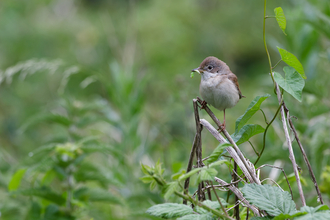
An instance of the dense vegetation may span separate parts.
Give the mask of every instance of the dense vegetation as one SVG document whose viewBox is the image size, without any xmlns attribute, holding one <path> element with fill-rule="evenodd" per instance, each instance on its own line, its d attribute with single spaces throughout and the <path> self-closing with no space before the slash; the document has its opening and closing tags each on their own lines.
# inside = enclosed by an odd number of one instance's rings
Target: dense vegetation
<svg viewBox="0 0 330 220">
<path fill-rule="evenodd" d="M 262 111 L 258 111 L 250 122 L 263 125 L 265 116 L 270 120 L 278 108 L 278 104 L 269 75 L 268 62 L 263 43 L 263 2 L 225 1 L 209 0 L 205 1 L 189 0 L 176 1 L 54 0 L 12 0 L 0 2 L 0 207 L 1 219 L 137 219 L 156 218 L 144 213 L 153 205 L 166 202 L 183 202 L 178 197 L 168 195 L 165 200 L 155 183 L 151 189 L 138 178 L 143 176 L 139 163 L 155 166 L 158 159 L 163 165 L 165 178 L 170 179 L 171 175 L 186 169 L 190 151 L 195 132 L 195 125 L 192 99 L 198 96 L 199 77 L 190 78 L 190 70 L 197 67 L 206 56 L 212 55 L 224 60 L 238 77 L 241 89 L 246 98 L 241 100 L 235 107 L 226 113 L 227 131 L 234 133 L 236 119 L 243 114 L 252 100 L 268 93 L 272 95 L 262 103 Z M 322 193 L 324 202 L 329 205 L 330 188 L 329 115 L 330 6 L 327 0 L 308 0 L 273 1 L 269 0 L 266 14 L 272 14 L 275 7 L 282 6 L 288 21 L 284 36 L 275 19 L 267 19 L 267 37 L 270 53 L 274 61 L 281 59 L 276 45 L 291 52 L 301 61 L 307 76 L 301 102 L 290 96 L 285 95 L 285 101 L 294 122 L 311 164 Z M 295 202 L 300 206 L 299 196 L 281 127 L 280 118 L 276 118 L 267 134 L 264 152 L 258 164 L 274 164 L 285 169 L 291 183 Z M 301 154 L 296 154 L 296 160 L 301 169 L 301 177 L 307 204 L 312 207 L 318 206 L 317 195 Z M 203 154 L 210 155 L 219 144 L 207 131 L 203 131 Z M 281 173 L 270 172 L 270 167 L 260 171 L 262 179 L 270 177 L 278 182 L 284 190 L 288 190 Z M 257 156 L 247 141 L 239 147 L 252 162 Z M 249 140 L 255 146 L 262 146 L 263 137 L 260 133 Z M 200 116 L 210 121 L 208 115 L 202 112 Z M 223 113 L 214 111 L 221 120 Z M 297 143 L 293 142 L 294 151 L 298 151 Z M 284 67 L 285 63 L 281 62 L 278 67 Z"/>
</svg>

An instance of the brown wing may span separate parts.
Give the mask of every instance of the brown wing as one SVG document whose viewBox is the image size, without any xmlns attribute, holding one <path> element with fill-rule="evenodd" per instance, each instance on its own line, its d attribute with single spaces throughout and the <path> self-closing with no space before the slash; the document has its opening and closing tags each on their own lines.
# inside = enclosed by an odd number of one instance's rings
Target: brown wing
<svg viewBox="0 0 330 220">
<path fill-rule="evenodd" d="M 243 96 L 240 90 L 238 82 L 237 77 L 235 74 L 231 73 L 228 74 L 228 79 L 230 80 L 235 84 L 239 94 L 239 98 L 241 99 L 242 97 L 246 97 L 244 96 Z"/>
</svg>

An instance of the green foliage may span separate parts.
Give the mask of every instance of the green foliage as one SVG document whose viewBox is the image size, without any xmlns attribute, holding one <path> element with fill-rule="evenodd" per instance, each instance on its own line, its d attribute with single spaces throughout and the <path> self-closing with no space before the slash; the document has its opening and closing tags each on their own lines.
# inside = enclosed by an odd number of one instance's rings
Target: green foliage
<svg viewBox="0 0 330 220">
<path fill-rule="evenodd" d="M 287 51 L 286 50 L 279 47 L 277 47 L 278 50 L 281 56 L 281 59 L 290 66 L 294 68 L 302 77 L 304 79 L 306 79 L 305 73 L 302 65 L 295 55 Z"/>
<path fill-rule="evenodd" d="M 305 83 L 304 79 L 301 76 L 294 68 L 290 67 L 284 67 L 285 77 L 284 79 L 279 73 L 275 72 L 274 73 L 274 78 L 275 80 L 281 88 L 282 88 L 296 99 L 301 102 L 302 100 L 302 91 L 304 87 Z"/>
<path fill-rule="evenodd" d="M 236 121 L 235 129 L 235 133 L 238 133 L 241 129 L 254 114 L 259 110 L 262 103 L 264 101 L 271 95 L 267 94 L 266 95 L 260 96 L 255 97 L 254 99 L 249 105 L 244 114 L 239 117 Z"/>
<path fill-rule="evenodd" d="M 20 169 L 16 171 L 11 180 L 8 186 L 8 190 L 10 191 L 17 190 L 26 171 L 25 167 L 24 169 Z"/>
<path fill-rule="evenodd" d="M 228 143 L 224 143 L 222 144 L 221 144 L 215 148 L 211 154 L 208 158 L 208 159 L 205 160 L 204 163 L 206 165 L 210 164 L 218 160 L 219 158 L 223 153 L 225 149 L 226 148 L 232 145 Z"/>
<path fill-rule="evenodd" d="M 190 214 L 194 213 L 193 212 L 193 211 L 189 206 L 181 204 L 171 203 L 163 203 L 165 204 L 161 204 L 155 205 L 149 208 L 146 212 L 147 213 L 151 215 L 167 219 L 175 218 Z"/>
<path fill-rule="evenodd" d="M 253 136 L 257 134 L 262 133 L 266 130 L 265 129 L 259 125 L 255 124 L 247 124 L 249 125 L 244 125 L 239 131 L 238 133 L 234 133 L 232 136 L 233 140 L 235 141 L 237 145 L 239 145 L 247 141 Z"/>
<path fill-rule="evenodd" d="M 285 31 L 286 27 L 286 19 L 282 8 L 280 7 L 278 7 L 274 9 L 275 15 L 275 17 L 279 26 L 285 35 L 286 35 Z"/>
<path fill-rule="evenodd" d="M 217 219 L 210 214 L 188 214 L 190 215 L 186 215 L 179 218 L 176 220 L 213 220 Z"/>
<path fill-rule="evenodd" d="M 285 191 L 284 192 L 279 188 L 268 185 L 246 184 L 242 189 L 242 193 L 247 200 L 261 209 L 266 211 L 269 215 L 276 216 L 282 213 L 286 214 L 290 214 L 296 211 L 295 204 L 291 197 L 289 193 Z"/>
</svg>

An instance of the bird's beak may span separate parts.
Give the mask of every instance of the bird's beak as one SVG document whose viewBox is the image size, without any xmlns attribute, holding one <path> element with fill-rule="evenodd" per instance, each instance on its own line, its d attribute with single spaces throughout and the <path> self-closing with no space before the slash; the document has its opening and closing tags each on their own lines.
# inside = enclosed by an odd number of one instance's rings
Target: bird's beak
<svg viewBox="0 0 330 220">
<path fill-rule="evenodd" d="M 196 72 L 200 74 L 203 73 L 203 69 L 202 71 L 199 67 L 194 69 L 193 68 L 192 72 Z"/>
</svg>

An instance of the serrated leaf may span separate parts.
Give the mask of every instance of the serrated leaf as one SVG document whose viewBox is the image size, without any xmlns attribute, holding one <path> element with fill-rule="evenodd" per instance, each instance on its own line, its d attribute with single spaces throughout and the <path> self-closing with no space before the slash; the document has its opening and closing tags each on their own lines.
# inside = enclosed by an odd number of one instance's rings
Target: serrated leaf
<svg viewBox="0 0 330 220">
<path fill-rule="evenodd" d="M 260 133 L 263 133 L 265 129 L 259 125 L 255 124 L 247 124 L 249 125 L 244 125 L 239 131 L 238 133 L 233 133 L 235 134 L 231 135 L 234 141 L 235 141 L 237 145 L 239 145 L 247 141 L 253 136 Z"/>
<path fill-rule="evenodd" d="M 219 172 L 213 168 L 203 168 L 199 174 L 198 177 L 198 182 L 204 181 L 206 180 L 210 180 L 210 181 L 214 180 L 215 175 Z"/>
<path fill-rule="evenodd" d="M 149 183 L 153 181 L 155 179 L 153 177 L 149 176 L 146 176 L 139 178 L 143 183 Z"/>
<path fill-rule="evenodd" d="M 216 220 L 216 218 L 211 215 L 213 214 L 190 214 L 176 219 L 179 220 Z"/>
<path fill-rule="evenodd" d="M 230 146 L 232 145 L 228 143 L 222 143 L 224 144 L 220 144 L 211 154 L 208 159 L 204 161 L 204 164 L 207 165 L 214 162 L 214 161 L 218 160 L 218 159 L 223 152 L 225 148 L 229 147 Z"/>
<path fill-rule="evenodd" d="M 185 170 L 181 170 L 181 171 L 172 175 L 171 178 L 174 180 L 178 180 L 180 176 L 181 176 L 187 172 Z"/>
<path fill-rule="evenodd" d="M 296 99 L 301 102 L 302 100 L 302 91 L 304 87 L 305 83 L 304 79 L 300 76 L 300 75 L 294 68 L 286 66 L 283 69 L 285 73 L 285 78 L 282 77 L 280 73 L 274 72 L 274 78 L 275 80 L 281 88 L 282 88 Z"/>
<path fill-rule="evenodd" d="M 294 68 L 302 77 L 302 78 L 306 79 L 305 73 L 302 65 L 295 55 L 287 51 L 286 50 L 279 47 L 277 47 L 278 50 L 281 56 L 281 59 L 288 65 Z"/>
<path fill-rule="evenodd" d="M 181 176 L 180 176 L 178 180 L 181 181 L 182 181 L 190 177 L 200 171 L 202 168 L 197 168 L 195 169 L 194 169 L 187 173 Z"/>
<path fill-rule="evenodd" d="M 65 198 L 55 192 L 54 192 L 49 188 L 44 186 L 44 187 L 37 188 L 33 188 L 22 190 L 13 191 L 12 194 L 15 195 L 35 196 L 38 197 L 48 200 L 56 204 L 61 205 L 65 203 Z"/>
<path fill-rule="evenodd" d="M 167 201 L 171 195 L 179 188 L 179 182 L 170 182 L 172 183 L 168 183 L 165 188 L 165 192 L 164 197 Z"/>
<path fill-rule="evenodd" d="M 286 35 L 285 31 L 286 27 L 286 19 L 282 8 L 280 7 L 278 7 L 274 9 L 275 15 L 275 17 L 279 26 L 285 35 Z"/>
<path fill-rule="evenodd" d="M 315 213 L 319 211 L 328 211 L 329 209 L 330 208 L 326 205 L 320 205 L 316 207 L 312 207 L 306 206 L 302 207 L 300 211 L 306 212 L 309 213 Z"/>
<path fill-rule="evenodd" d="M 281 213 L 288 214 L 292 213 L 296 211 L 295 202 L 291 199 L 291 195 L 286 191 L 282 192 L 280 188 L 267 185 L 247 184 L 242 188 L 242 192 L 244 196 L 248 201 L 256 206 L 262 210 L 265 210 L 269 214 L 273 216 L 281 215 Z"/>
<path fill-rule="evenodd" d="M 264 100 L 271 96 L 269 94 L 265 94 L 267 95 L 259 96 L 255 97 L 254 99 L 249 105 L 244 114 L 239 117 L 236 121 L 235 130 L 235 132 L 238 132 L 247 122 L 260 108 L 260 106 Z"/>
<path fill-rule="evenodd" d="M 175 218 L 187 215 L 193 213 L 193 211 L 189 206 L 181 204 L 173 203 L 166 203 L 162 204 L 159 204 L 151 207 L 145 212 L 153 216 L 156 216 L 162 218 L 168 219 Z"/>
<path fill-rule="evenodd" d="M 330 215 L 330 211 L 320 211 L 318 212 L 312 213 L 308 213 L 305 215 L 294 218 L 294 220 L 329 220 Z"/>
<path fill-rule="evenodd" d="M 270 218 L 266 216 L 267 217 L 253 217 L 249 220 L 270 220 L 273 218 Z"/>
<path fill-rule="evenodd" d="M 299 211 L 301 212 L 295 212 L 288 214 L 281 213 L 281 214 L 277 216 L 272 220 L 283 220 L 290 219 L 300 216 L 304 215 L 308 212 L 303 212 Z"/>
<path fill-rule="evenodd" d="M 205 201 L 201 202 L 204 204 L 209 207 L 213 208 L 214 209 L 220 209 L 220 205 L 218 201 L 205 200 Z M 201 214 L 205 214 L 209 213 L 208 211 L 200 207 L 196 206 L 195 209 L 197 210 L 195 211 Z M 220 200 L 222 204 L 224 207 L 228 205 L 228 204 L 224 199 L 220 198 Z"/>
<path fill-rule="evenodd" d="M 26 169 L 20 169 L 16 171 L 8 185 L 8 190 L 11 191 L 17 190 L 26 171 Z"/>
</svg>

